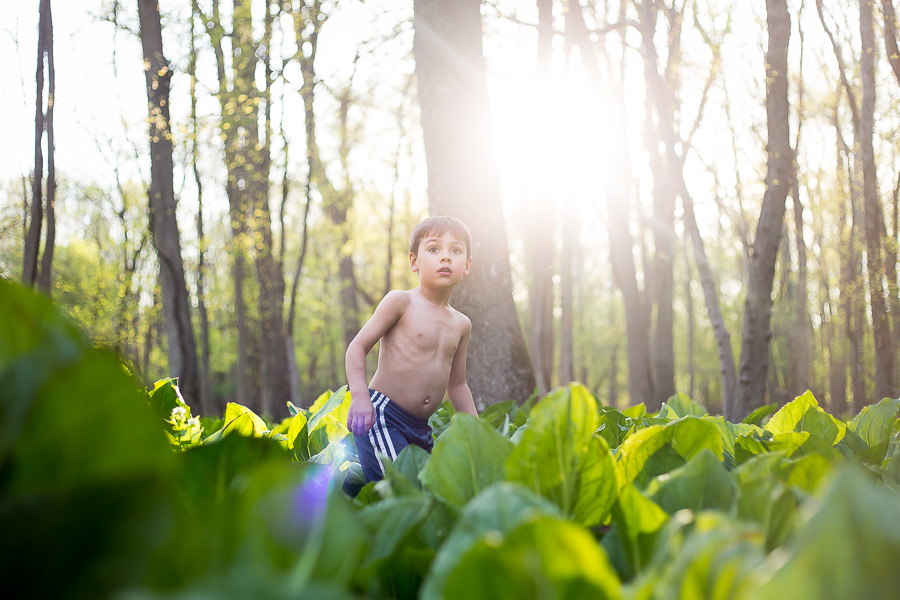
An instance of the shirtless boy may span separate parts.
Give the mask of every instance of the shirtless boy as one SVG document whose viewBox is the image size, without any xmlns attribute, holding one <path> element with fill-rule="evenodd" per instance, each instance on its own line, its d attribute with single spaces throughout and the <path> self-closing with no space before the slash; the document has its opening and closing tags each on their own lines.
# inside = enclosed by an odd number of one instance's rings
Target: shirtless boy
<svg viewBox="0 0 900 600">
<path fill-rule="evenodd" d="M 371 318 L 348 346 L 345 359 L 346 372 L 351 398 L 346 427 L 354 434 L 361 465 L 367 482 L 382 479 L 385 473 L 381 455 L 393 460 L 408 444 L 415 444 L 430 452 L 433 444 L 428 418 L 436 411 L 446 394 L 456 410 L 477 415 L 472 395 L 466 381 L 466 353 L 471 331 L 471 320 L 449 305 L 450 293 L 470 271 L 470 231 L 463 222 L 452 217 L 432 217 L 419 223 L 410 236 L 410 267 L 419 277 L 419 286 L 410 290 L 393 290 L 382 299 Z M 376 371 L 368 386 L 366 380 L 366 355 L 381 340 Z"/>
</svg>

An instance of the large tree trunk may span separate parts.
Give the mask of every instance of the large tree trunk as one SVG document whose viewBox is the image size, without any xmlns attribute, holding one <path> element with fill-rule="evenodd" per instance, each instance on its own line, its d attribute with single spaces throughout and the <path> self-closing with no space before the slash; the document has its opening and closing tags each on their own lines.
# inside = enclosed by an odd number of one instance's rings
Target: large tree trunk
<svg viewBox="0 0 900 600">
<path fill-rule="evenodd" d="M 790 145 L 788 120 L 789 108 L 788 97 L 787 54 L 790 35 L 790 17 L 785 0 L 767 0 L 768 47 L 766 54 L 766 92 L 768 172 L 766 178 L 766 187 L 749 266 L 749 278 L 745 305 L 738 389 L 735 405 L 725 407 L 725 418 L 736 423 L 765 402 L 765 387 L 768 380 L 771 332 L 772 290 L 775 266 L 783 224 L 786 200 L 792 174 L 792 153 Z"/>
<path fill-rule="evenodd" d="M 156 0 L 138 0 L 141 39 L 145 64 L 150 129 L 149 133 L 151 154 L 151 180 L 149 192 L 150 224 L 159 262 L 168 344 L 170 373 L 179 378 L 179 385 L 186 400 L 195 406 L 199 398 L 199 383 L 196 345 L 190 316 L 189 303 L 181 253 L 180 240 L 175 213 L 176 207 L 173 180 L 173 155 L 172 134 L 169 124 L 169 88 L 172 71 L 163 54 L 160 17 Z"/>
<path fill-rule="evenodd" d="M 875 96 L 875 43 L 871 0 L 859 0 L 860 14 L 860 33 L 862 45 L 861 59 L 862 103 L 860 115 L 860 155 L 863 173 L 863 193 L 865 210 L 866 260 L 875 350 L 875 398 L 892 397 L 897 393 L 894 370 L 895 355 L 890 324 L 890 308 L 884 284 L 885 268 L 882 250 L 884 226 L 883 213 L 878 194 L 876 169 L 873 145 Z"/>
<path fill-rule="evenodd" d="M 535 388 L 535 378 L 513 303 L 508 247 L 500 201 L 500 183 L 491 144 L 479 0 L 416 0 L 414 21 L 416 69 L 428 175 L 429 206 L 432 214 L 449 214 L 463 219 L 473 231 L 472 275 L 461 283 L 453 298 L 454 304 L 472 320 L 473 331 L 468 353 L 468 380 L 478 409 L 508 399 L 525 400 Z"/>
<path fill-rule="evenodd" d="M 884 36 L 887 55 L 894 74 L 899 84 L 900 82 L 900 49 L 898 49 L 897 34 L 897 19 L 893 5 L 891 0 L 881 0 L 884 25 Z"/>
<path fill-rule="evenodd" d="M 659 74 L 659 59 L 654 40 L 658 12 L 653 1 L 644 0 L 640 7 L 643 61 L 647 88 L 646 110 L 648 123 L 647 144 L 653 176 L 653 220 L 654 258 L 648 288 L 655 316 L 651 349 L 654 373 L 655 394 L 647 408 L 657 409 L 663 401 L 675 393 L 674 374 L 674 353 L 673 262 L 675 246 L 674 219 L 675 194 L 674 183 L 674 171 L 678 162 L 675 158 L 674 100 L 670 91 L 677 87 L 674 81 L 667 81 Z M 672 22 L 668 37 L 668 54 L 670 62 L 679 53 L 680 33 L 680 14 L 672 8 L 676 15 Z M 666 75 L 674 77 L 674 73 L 667 70 Z M 654 113 L 656 125 L 652 126 Z"/>
</svg>

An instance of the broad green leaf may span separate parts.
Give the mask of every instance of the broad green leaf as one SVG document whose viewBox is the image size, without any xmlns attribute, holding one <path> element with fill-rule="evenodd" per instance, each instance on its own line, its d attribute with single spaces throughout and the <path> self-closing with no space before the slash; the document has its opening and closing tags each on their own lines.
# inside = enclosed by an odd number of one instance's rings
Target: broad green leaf
<svg viewBox="0 0 900 600">
<path fill-rule="evenodd" d="M 686 394 L 678 393 L 669 398 L 662 406 L 657 417 L 672 420 L 688 416 L 702 417 L 708 414 L 706 409 L 700 404 L 689 398 Z"/>
<path fill-rule="evenodd" d="M 335 420 L 340 423 L 346 423 L 347 415 L 349 409 L 350 397 L 346 384 L 329 396 L 327 392 L 321 395 L 310 408 L 310 416 L 308 420 L 308 428 L 311 434 L 315 431 L 319 422 L 327 415 L 332 415 Z M 327 400 L 322 400 L 327 397 Z"/>
<path fill-rule="evenodd" d="M 464 413 L 458 413 L 446 431 L 438 440 L 433 450 L 431 458 L 424 467 L 420 475 L 423 484 L 439 498 L 452 505 L 461 508 L 481 491 L 493 483 L 503 479 L 503 466 L 513 447 L 512 443 L 486 423 L 471 415 Z"/>
<path fill-rule="evenodd" d="M 867 406 L 847 424 L 847 444 L 855 457 L 870 464 L 879 465 L 884 459 L 892 437 L 896 431 L 898 412 L 900 408 L 900 399 L 892 399 L 886 398 L 877 404 Z"/>
<path fill-rule="evenodd" d="M 735 456 L 735 442 L 739 436 L 763 431 L 754 425 L 743 423 L 736 424 L 726 421 L 723 417 L 719 416 L 713 417 L 707 416 L 702 419 L 714 423 L 718 429 L 722 439 L 724 452 L 723 456 L 726 467 L 730 469 L 735 467 L 737 463 Z"/>
<path fill-rule="evenodd" d="M 421 591 L 421 600 L 438 600 L 446 597 L 445 588 L 450 573 L 459 563 L 462 556 L 482 535 L 492 531 L 503 533 L 510 532 L 520 523 L 545 515 L 563 517 L 560 509 L 552 503 L 536 495 L 526 487 L 508 482 L 500 482 L 489 487 L 467 504 L 460 514 L 456 525 L 444 543 L 438 550 Z"/>
<path fill-rule="evenodd" d="M 480 418 L 496 429 L 500 429 L 504 422 L 504 420 L 516 406 L 515 400 L 508 400 L 490 405 L 480 414 Z"/>
<path fill-rule="evenodd" d="M 638 403 L 640 404 L 634 405 L 623 410 L 622 409 L 622 414 L 629 418 L 637 420 L 645 416 L 646 414 L 646 406 L 642 403 Z"/>
<path fill-rule="evenodd" d="M 733 522 L 728 516 L 713 512 L 703 512 L 695 515 L 685 510 L 670 521 L 659 535 L 659 548 L 650 567 L 629 590 L 629 597 L 660 600 L 743 600 L 758 587 L 756 572 L 766 558 L 760 547 L 761 536 L 755 528 L 746 524 Z"/>
<path fill-rule="evenodd" d="M 711 451 L 704 449 L 682 467 L 651 481 L 646 490 L 646 495 L 668 513 L 672 514 L 682 509 L 698 510 L 713 509 L 728 513 L 734 506 L 737 495 L 737 486 L 720 461 Z"/>
<path fill-rule="evenodd" d="M 378 561 L 390 558 L 394 553 L 400 543 L 411 531 L 425 520 L 434 501 L 424 496 L 405 496 L 389 498 L 361 510 L 359 514 L 360 519 L 369 531 L 373 539 L 372 547 L 366 559 L 366 566 Z"/>
<path fill-rule="evenodd" d="M 621 598 L 621 585 L 603 550 L 586 530 L 568 521 L 545 517 L 522 523 L 505 537 L 499 532 L 489 532 L 463 555 L 448 579 L 445 591 L 445 598 L 496 600 L 530 598 L 589 598 L 614 600 Z"/>
<path fill-rule="evenodd" d="M 792 432 L 780 433 L 773 435 L 769 431 L 755 432 L 742 435 L 735 440 L 735 457 L 738 463 L 742 464 L 754 456 L 770 452 L 781 452 L 788 457 L 802 450 L 805 444 L 811 439 L 812 435 L 808 432 Z"/>
<path fill-rule="evenodd" d="M 618 450 L 616 464 L 620 489 L 628 483 L 634 483 L 640 488 L 645 487 L 652 478 L 677 468 L 706 448 L 719 458 L 723 457 L 723 443 L 716 424 L 692 416 L 663 425 L 654 425 L 640 430 L 628 437 Z"/>
<path fill-rule="evenodd" d="M 844 436 L 846 431 L 846 425 L 821 409 L 810 391 L 807 392 L 788 403 L 772 416 L 764 429 L 774 434 L 796 432 L 807 432 L 819 438 L 829 445 L 837 444 Z"/>
<path fill-rule="evenodd" d="M 610 448 L 615 449 L 625 440 L 632 430 L 633 426 L 633 421 L 622 413 L 612 408 L 602 408 L 599 415 L 599 423 L 596 433 L 604 438 Z"/>
<path fill-rule="evenodd" d="M 225 425 L 226 432 L 234 431 L 242 435 L 260 437 L 264 435 L 269 429 L 263 420 L 247 407 L 230 401 L 226 406 L 225 417 L 226 427 Z"/>
<path fill-rule="evenodd" d="M 801 457 L 795 460 L 788 460 L 781 463 L 779 476 L 786 484 L 794 486 L 809 494 L 814 493 L 824 479 L 833 471 L 834 467 L 822 454 L 812 453 Z"/>
<path fill-rule="evenodd" d="M 614 466 L 606 442 L 598 436 L 594 436 L 598 421 L 596 401 L 584 387 L 577 383 L 558 389 L 543 398 L 532 410 L 528 426 L 506 463 L 506 479 L 524 484 L 539 494 L 551 500 L 580 523 L 590 525 L 603 520 L 614 502 L 616 491 Z"/>
<path fill-rule="evenodd" d="M 301 413 L 297 413 L 291 420 L 288 430 L 286 435 L 289 441 L 290 447 L 293 451 L 297 445 L 298 439 L 303 431 L 307 429 L 307 418 Z M 301 436 L 300 441 L 306 441 Z"/>
<path fill-rule="evenodd" d="M 763 427 L 771 415 L 777 412 L 779 407 L 777 402 L 773 402 L 761 406 L 752 411 L 748 416 L 743 419 L 741 423 Z"/>
<path fill-rule="evenodd" d="M 827 488 L 820 506 L 797 532 L 784 550 L 786 562 L 759 591 L 758 598 L 800 600 L 820 600 L 854 598 L 882 599 L 896 598 L 900 583 L 900 572 L 897 568 L 897 558 L 900 554 L 900 499 L 896 493 L 879 486 L 857 468 L 843 469 Z"/>
<path fill-rule="evenodd" d="M 609 551 L 612 545 L 620 545 L 620 551 L 627 563 L 627 568 L 623 568 L 629 578 L 641 572 L 649 561 L 655 540 L 655 535 L 670 517 L 660 506 L 645 496 L 632 484 L 628 484 L 621 490 L 611 513 L 612 532 L 603 538 L 603 545 Z"/>
</svg>

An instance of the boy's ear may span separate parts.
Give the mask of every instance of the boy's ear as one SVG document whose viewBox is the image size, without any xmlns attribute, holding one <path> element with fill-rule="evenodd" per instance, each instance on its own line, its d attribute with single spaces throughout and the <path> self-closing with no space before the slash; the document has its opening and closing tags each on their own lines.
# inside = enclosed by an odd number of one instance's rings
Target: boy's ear
<svg viewBox="0 0 900 600">
<path fill-rule="evenodd" d="M 416 254 L 410 252 L 409 256 L 411 271 L 416 272 L 418 271 L 417 258 Z"/>
<path fill-rule="evenodd" d="M 466 266 L 464 271 L 464 275 L 469 275 L 470 270 L 472 262 L 472 257 L 469 257 L 466 263 Z"/>
</svg>

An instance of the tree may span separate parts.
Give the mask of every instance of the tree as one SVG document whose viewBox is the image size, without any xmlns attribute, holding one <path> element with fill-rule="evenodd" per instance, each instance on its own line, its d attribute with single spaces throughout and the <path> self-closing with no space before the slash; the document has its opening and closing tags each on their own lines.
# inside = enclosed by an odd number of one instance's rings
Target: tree
<svg viewBox="0 0 900 600">
<path fill-rule="evenodd" d="M 172 71 L 163 53 L 160 16 L 156 0 L 138 0 L 141 39 L 143 51 L 149 114 L 149 136 L 151 156 L 151 180 L 148 192 L 149 199 L 150 227 L 159 262 L 168 346 L 170 372 L 179 379 L 179 385 L 188 403 L 197 401 L 200 396 L 196 345 L 190 316 L 189 303 L 181 252 L 181 246 L 175 211 L 176 207 L 173 179 L 173 150 L 170 114 L 169 94 Z"/>
<path fill-rule="evenodd" d="M 472 320 L 473 332 L 468 353 L 468 381 L 478 408 L 511 398 L 522 402 L 535 388 L 535 378 L 513 303 L 508 245 L 500 203 L 499 178 L 491 145 L 479 0 L 416 0 L 414 6 L 414 48 L 428 178 L 429 207 L 432 214 L 446 214 L 462 218 L 473 232 L 473 273 L 460 285 L 454 296 L 454 304 Z"/>
<path fill-rule="evenodd" d="M 741 348 L 738 389 L 734 405 L 724 407 L 725 418 L 735 423 L 765 402 L 765 387 L 768 380 L 771 332 L 772 293 L 775 267 L 782 232 L 786 201 L 793 171 L 788 120 L 789 111 L 787 67 L 787 55 L 790 36 L 790 17 L 785 0 L 766 0 L 768 41 L 765 64 L 766 68 L 767 164 L 766 187 L 750 259 Z"/>
<path fill-rule="evenodd" d="M 875 398 L 892 397 L 896 394 L 894 371 L 895 353 L 891 332 L 890 306 L 885 287 L 885 261 L 882 247 L 885 229 L 883 213 L 878 193 L 878 186 L 873 144 L 875 100 L 875 47 L 872 5 L 870 0 L 859 0 L 860 18 L 860 32 L 862 45 L 861 60 L 862 100 L 860 114 L 860 157 L 862 162 L 866 249 L 866 260 L 875 350 Z"/>
<path fill-rule="evenodd" d="M 36 78 L 35 155 L 32 188 L 31 222 L 26 236 L 23 260 L 23 283 L 30 286 L 37 282 L 41 291 L 50 295 L 51 268 L 55 242 L 55 192 L 56 188 L 53 115 L 55 99 L 55 69 L 53 52 L 51 0 L 41 0 L 39 7 L 39 29 Z M 42 139 L 45 129 L 47 133 L 48 162 L 46 197 L 43 191 L 43 164 Z M 45 216 L 47 223 L 46 238 L 39 268 L 38 261 L 42 226 Z M 46 112 L 43 107 L 44 63 L 46 59 L 47 65 L 48 98 Z"/>
</svg>

